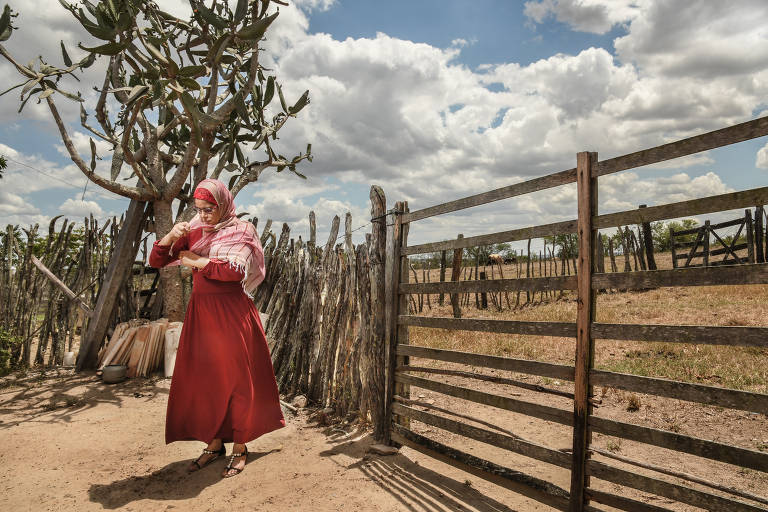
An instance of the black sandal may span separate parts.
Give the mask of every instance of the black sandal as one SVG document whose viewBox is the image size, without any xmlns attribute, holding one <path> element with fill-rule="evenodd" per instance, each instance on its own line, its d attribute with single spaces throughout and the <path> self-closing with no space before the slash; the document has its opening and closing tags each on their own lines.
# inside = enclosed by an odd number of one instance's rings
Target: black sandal
<svg viewBox="0 0 768 512">
<path fill-rule="evenodd" d="M 222 477 L 227 478 L 235 476 L 242 472 L 244 468 L 234 468 L 233 466 L 235 458 L 245 456 L 247 461 L 247 455 L 248 453 L 247 446 L 244 446 L 244 452 L 237 454 L 231 454 L 229 462 L 224 473 Z M 234 471 L 234 473 L 230 474 L 230 471 Z"/>
<path fill-rule="evenodd" d="M 221 448 L 216 451 L 205 449 L 203 449 L 203 453 L 192 463 L 198 468 L 196 469 L 189 470 L 189 472 L 194 472 L 199 470 L 203 468 L 208 465 L 220 456 L 222 456 L 226 453 L 224 445 L 222 444 Z M 201 465 L 199 461 L 204 455 L 216 455 L 208 459 L 205 463 Z"/>
</svg>

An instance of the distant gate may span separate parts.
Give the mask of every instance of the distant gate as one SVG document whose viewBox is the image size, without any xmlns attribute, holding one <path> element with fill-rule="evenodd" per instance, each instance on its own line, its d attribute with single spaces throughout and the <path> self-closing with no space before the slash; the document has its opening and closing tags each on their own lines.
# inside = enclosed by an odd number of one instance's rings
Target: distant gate
<svg viewBox="0 0 768 512">
<path fill-rule="evenodd" d="M 670 244 L 674 268 L 683 267 L 711 266 L 755 263 L 755 249 L 753 223 L 751 211 L 747 208 L 744 217 L 712 225 L 708 219 L 703 226 L 686 230 L 670 230 Z M 724 234 L 723 237 L 716 230 L 731 228 L 738 225 L 737 231 L 729 242 Z M 756 219 L 762 219 L 762 207 L 757 207 L 756 212 Z M 713 249 L 711 245 L 712 237 L 719 247 Z M 747 249 L 746 257 L 736 253 Z M 762 251 L 762 243 L 757 243 L 757 250 Z M 695 234 L 695 238 L 692 242 L 686 239 Z M 723 259 L 715 260 L 712 258 L 721 255 Z M 762 229 L 758 229 L 757 233 L 762 233 Z M 684 261 L 682 265 L 678 261 Z M 681 249 L 686 252 L 680 253 Z"/>
</svg>

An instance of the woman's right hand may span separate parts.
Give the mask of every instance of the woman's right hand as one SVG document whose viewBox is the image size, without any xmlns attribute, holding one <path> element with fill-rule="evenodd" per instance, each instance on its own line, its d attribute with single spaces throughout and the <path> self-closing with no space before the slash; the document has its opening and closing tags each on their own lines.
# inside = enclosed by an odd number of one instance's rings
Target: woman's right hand
<svg viewBox="0 0 768 512">
<path fill-rule="evenodd" d="M 164 246 L 171 245 L 177 240 L 183 236 L 189 233 L 190 226 L 188 222 L 180 222 L 173 226 L 170 232 L 163 237 L 159 244 Z"/>
</svg>

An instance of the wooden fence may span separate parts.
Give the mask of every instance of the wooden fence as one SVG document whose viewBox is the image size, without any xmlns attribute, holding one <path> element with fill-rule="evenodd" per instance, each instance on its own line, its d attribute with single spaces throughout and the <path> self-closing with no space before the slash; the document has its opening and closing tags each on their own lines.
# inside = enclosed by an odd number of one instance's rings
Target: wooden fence
<svg viewBox="0 0 768 512">
<path fill-rule="evenodd" d="M 38 224 L 22 230 L 10 225 L 6 227 L 0 246 L 0 327 L 18 342 L 12 347 L 8 363 L 12 366 L 27 366 L 35 364 L 61 365 L 64 352 L 72 350 L 78 335 L 88 323 L 91 310 L 106 274 L 106 269 L 123 219 L 110 218 L 102 227 L 93 217 L 85 218 L 82 226 L 76 228 L 76 224 L 63 219 L 57 231 L 59 216 L 50 220 L 47 236 L 40 236 Z M 123 283 L 120 293 L 120 304 L 111 320 L 112 325 L 136 316 L 137 303 L 133 279 Z"/>
<path fill-rule="evenodd" d="M 685 267 L 728 265 L 746 263 L 764 262 L 763 235 L 762 222 L 764 211 L 763 206 L 756 206 L 754 216 L 754 228 L 752 211 L 747 209 L 741 218 L 713 224 L 708 219 L 703 226 L 685 230 L 670 230 L 670 244 L 674 268 Z M 727 236 L 722 236 L 716 231 L 736 227 L 737 229 L 730 241 Z M 712 238 L 720 246 L 715 248 L 711 247 Z M 746 250 L 746 255 L 737 253 Z M 715 260 L 716 255 L 723 257 Z M 693 240 L 686 240 L 693 236 Z M 683 264 L 677 263 L 682 260 Z"/>
<path fill-rule="evenodd" d="M 387 398 L 387 418 L 391 418 L 390 440 L 406 445 L 564 511 L 598 510 L 595 503 L 633 511 L 660 511 L 669 509 L 594 488 L 591 477 L 692 506 L 719 511 L 765 511 L 768 499 L 740 491 L 730 491 L 736 498 L 689 485 L 703 480 L 675 472 L 676 481 L 652 477 L 591 459 L 591 433 L 601 433 L 760 471 L 768 470 L 768 453 L 596 416 L 593 411 L 593 389 L 595 385 L 767 414 L 768 395 L 593 369 L 595 344 L 603 339 L 768 347 L 768 328 L 608 324 L 595 322 L 597 291 L 605 288 L 628 289 L 660 287 L 768 283 L 768 265 L 763 263 L 742 265 L 615 273 L 597 272 L 597 230 L 761 205 L 768 201 L 768 187 L 602 215 L 597 212 L 598 177 L 768 135 L 768 117 L 600 162 L 596 153 L 578 153 L 576 168 L 412 212 L 404 202 L 396 203 L 388 219 L 386 316 L 389 351 Z M 577 275 L 485 281 L 409 282 L 409 256 L 445 250 L 459 253 L 463 248 L 571 233 L 578 233 Z M 422 219 L 575 182 L 578 189 L 578 219 L 438 242 L 408 245 L 409 225 Z M 415 293 L 463 293 L 520 290 L 534 293 L 543 290 L 572 290 L 578 294 L 576 322 L 534 322 L 423 317 L 408 314 L 408 295 Z M 409 343 L 409 326 L 575 338 L 575 366 L 414 346 Z M 410 365 L 411 357 L 521 373 L 574 382 L 573 410 L 548 406 L 413 375 L 417 373 L 436 374 L 445 370 Z M 572 451 L 567 453 L 508 434 L 471 425 L 439 413 L 447 410 L 410 399 L 411 386 L 572 427 Z M 413 420 L 571 471 L 569 490 L 449 446 L 414 431 L 409 424 Z M 487 376 L 462 370 L 462 377 L 488 381 Z M 727 487 L 714 485 L 719 492 Z"/>
</svg>

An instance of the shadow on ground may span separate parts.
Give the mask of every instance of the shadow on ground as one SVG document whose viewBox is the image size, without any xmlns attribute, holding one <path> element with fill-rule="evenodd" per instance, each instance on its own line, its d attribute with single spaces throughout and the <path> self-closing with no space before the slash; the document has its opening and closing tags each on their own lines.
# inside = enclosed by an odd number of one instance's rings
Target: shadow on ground
<svg viewBox="0 0 768 512">
<path fill-rule="evenodd" d="M 359 471 L 398 501 L 405 510 L 421 512 L 425 510 L 435 511 L 462 512 L 473 510 L 480 512 L 516 512 L 512 508 L 483 494 L 471 486 L 468 480 L 459 481 L 422 466 L 401 454 L 389 456 L 366 454 L 367 449 L 373 442 L 370 435 L 356 440 L 340 442 L 330 449 L 320 453 L 321 457 L 344 454 L 359 460 L 345 468 L 350 470 L 354 469 Z"/>
<path fill-rule="evenodd" d="M 134 476 L 112 482 L 108 484 L 94 484 L 89 488 L 88 493 L 91 502 L 98 503 L 107 509 L 115 509 L 123 507 L 134 501 L 146 499 L 153 500 L 183 500 L 196 497 L 207 487 L 214 485 L 222 480 L 221 475 L 229 458 L 221 457 L 208 466 L 205 471 L 197 471 L 191 474 L 186 473 L 191 460 L 174 462 L 146 476 Z M 249 452 L 247 458 L 247 464 L 251 463 L 275 450 L 260 452 Z"/>
<path fill-rule="evenodd" d="M 119 384 L 104 384 L 94 371 L 74 374 L 74 370 L 60 369 L 31 371 L 8 376 L 0 379 L 0 416 L 7 416 L 12 419 L 0 421 L 0 430 L 10 428 L 26 422 L 53 423 L 72 423 L 75 415 L 103 404 L 111 404 L 120 407 L 125 400 L 150 399 L 158 394 L 168 394 L 168 388 L 158 384 L 158 379 L 148 378 L 129 379 Z"/>
</svg>

